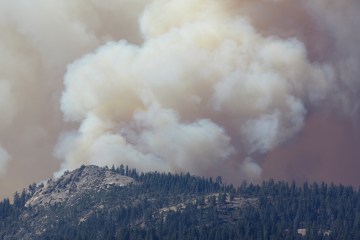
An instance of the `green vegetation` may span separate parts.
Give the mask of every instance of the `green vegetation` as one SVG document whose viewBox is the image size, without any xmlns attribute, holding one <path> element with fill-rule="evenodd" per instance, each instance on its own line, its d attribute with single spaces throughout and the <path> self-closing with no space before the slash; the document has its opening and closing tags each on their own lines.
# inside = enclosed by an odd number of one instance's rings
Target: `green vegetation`
<svg viewBox="0 0 360 240">
<path fill-rule="evenodd" d="M 25 206 L 26 201 L 32 197 L 37 187 L 32 185 L 20 194 L 15 193 L 13 204 L 7 198 L 0 202 L 0 239 L 193 239 L 360 239 L 360 192 L 348 186 L 308 183 L 298 186 L 294 183 L 267 181 L 259 185 L 243 182 L 239 188 L 223 184 L 220 177 L 214 179 L 196 177 L 189 174 L 151 173 L 139 173 L 134 169 L 122 166 L 106 170 L 133 177 L 136 181 L 124 187 L 112 186 L 105 188 L 96 188 L 81 195 L 75 202 L 69 203 L 65 202 L 46 206 Z"/>
</svg>

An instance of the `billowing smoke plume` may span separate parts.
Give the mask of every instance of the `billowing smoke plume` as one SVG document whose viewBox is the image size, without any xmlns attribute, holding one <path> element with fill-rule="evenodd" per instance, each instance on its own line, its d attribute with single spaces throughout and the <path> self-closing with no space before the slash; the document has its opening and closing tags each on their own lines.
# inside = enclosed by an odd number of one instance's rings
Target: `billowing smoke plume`
<svg viewBox="0 0 360 240">
<path fill-rule="evenodd" d="M 82 122 L 79 131 L 64 138 L 58 149 L 60 156 L 66 158 L 63 168 L 74 168 L 83 163 L 103 165 L 124 163 L 134 165 L 142 170 L 187 171 L 205 176 L 215 170 L 231 179 L 259 179 L 261 174 L 258 158 L 286 141 L 302 129 L 306 115 L 306 104 L 316 104 L 326 97 L 334 80 L 333 69 L 327 64 L 309 61 L 304 43 L 294 38 L 266 37 L 257 32 L 249 20 L 238 14 L 221 1 L 203 1 L 199 0 L 159 1 L 150 3 L 140 18 L 141 31 L 145 41 L 140 45 L 130 44 L 125 41 L 110 42 L 70 65 L 65 76 L 65 90 L 60 104 L 67 120 Z"/>
<path fill-rule="evenodd" d="M 59 168 L 59 162 L 53 156 L 54 148 L 58 140 L 60 133 L 75 127 L 64 123 L 59 103 L 63 86 L 63 79 L 67 65 L 88 52 L 94 51 L 97 47 L 110 40 L 126 38 L 131 42 L 137 43 L 141 42 L 141 35 L 138 29 L 137 20 L 147 1 L 143 0 L 100 1 L 66 0 L 62 1 L 54 0 L 37 0 L 33 2 L 22 0 L 0 0 L 0 7 L 0 162 L 0 197 L 11 194 L 33 182 L 48 178 Z"/>
<path fill-rule="evenodd" d="M 222 175 L 228 181 L 247 179 L 255 180 L 268 177 L 303 180 L 322 180 L 355 183 L 359 180 L 356 170 L 360 166 L 358 141 L 360 137 L 359 125 L 360 50 L 357 46 L 360 39 L 360 32 L 356 31 L 360 23 L 360 3 L 355 0 L 338 1 L 318 0 L 117 0 L 104 1 L 64 0 L 38 0 L 34 3 L 23 0 L 0 0 L 0 158 L 1 192 L 9 193 L 31 182 L 49 177 L 56 170 L 72 169 L 82 164 L 115 165 L 123 163 L 144 170 L 183 171 L 209 176 Z"/>
</svg>

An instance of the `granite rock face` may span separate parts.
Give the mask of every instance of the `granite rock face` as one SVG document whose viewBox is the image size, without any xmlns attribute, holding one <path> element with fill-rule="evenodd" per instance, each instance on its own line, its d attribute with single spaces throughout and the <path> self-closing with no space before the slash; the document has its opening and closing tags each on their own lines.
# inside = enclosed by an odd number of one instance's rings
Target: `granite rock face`
<svg viewBox="0 0 360 240">
<path fill-rule="evenodd" d="M 26 203 L 25 207 L 34 206 L 49 206 L 64 203 L 70 205 L 83 194 L 90 191 L 99 191 L 110 187 L 111 186 L 117 186 L 122 187 L 134 182 L 133 178 L 121 175 L 113 171 L 93 165 L 88 166 L 83 166 L 71 172 L 66 172 L 58 178 L 48 180 L 45 184 L 40 184 L 37 188 L 34 194 Z"/>
</svg>

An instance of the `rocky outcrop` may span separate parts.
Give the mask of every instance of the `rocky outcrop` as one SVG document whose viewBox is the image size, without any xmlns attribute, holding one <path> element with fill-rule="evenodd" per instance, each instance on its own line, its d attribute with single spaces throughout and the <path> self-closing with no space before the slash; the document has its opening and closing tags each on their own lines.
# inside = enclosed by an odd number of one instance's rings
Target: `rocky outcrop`
<svg viewBox="0 0 360 240">
<path fill-rule="evenodd" d="M 121 175 L 113 171 L 96 166 L 91 165 L 89 166 L 83 166 L 71 172 L 65 172 L 61 177 L 49 180 L 45 183 L 38 186 L 35 193 L 33 195 L 26 203 L 25 207 L 34 206 L 49 206 L 64 203 L 71 204 L 83 194 L 89 191 L 99 191 L 107 188 L 111 186 L 125 186 L 134 182 L 133 178 Z"/>
</svg>

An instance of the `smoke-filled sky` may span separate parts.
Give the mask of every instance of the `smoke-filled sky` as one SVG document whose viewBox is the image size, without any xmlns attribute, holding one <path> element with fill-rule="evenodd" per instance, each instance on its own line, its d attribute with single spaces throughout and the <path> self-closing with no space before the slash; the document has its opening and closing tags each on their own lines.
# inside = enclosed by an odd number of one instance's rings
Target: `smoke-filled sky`
<svg viewBox="0 0 360 240">
<path fill-rule="evenodd" d="M 235 183 L 244 180 L 258 181 L 269 178 L 303 181 L 330 181 L 360 185 L 360 131 L 359 127 L 360 107 L 360 31 L 360 2 L 356 0 L 124 0 L 37 0 L 30 2 L 23 0 L 0 0 L 0 196 L 6 196 L 30 184 L 78 167 L 82 164 L 111 165 L 127 164 L 142 171 L 188 171 L 193 174 L 208 176 L 222 175 L 225 181 Z"/>
</svg>

